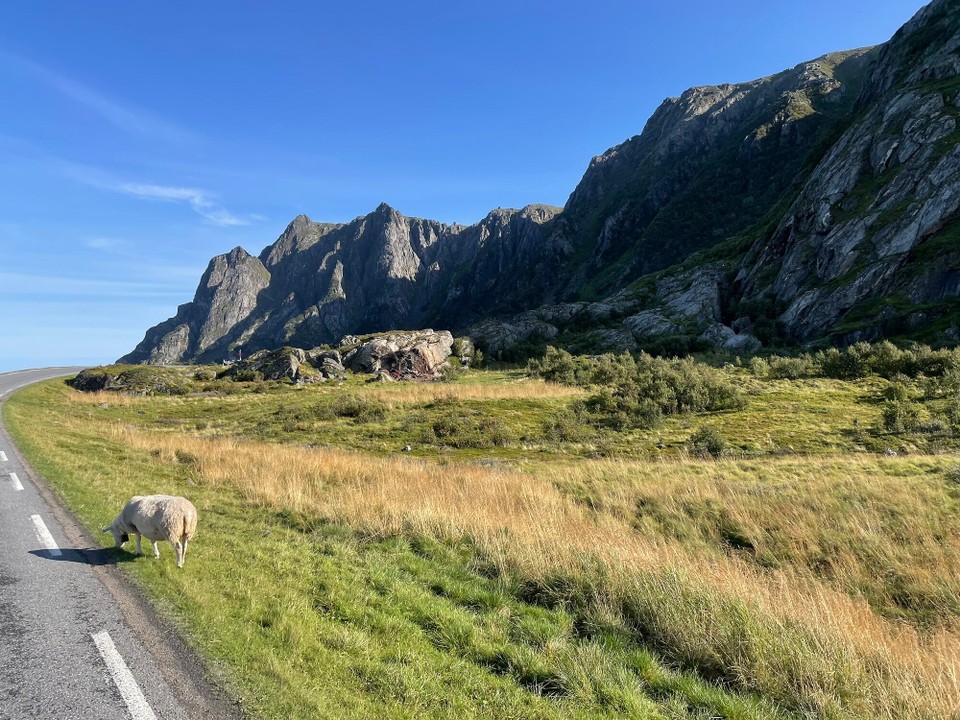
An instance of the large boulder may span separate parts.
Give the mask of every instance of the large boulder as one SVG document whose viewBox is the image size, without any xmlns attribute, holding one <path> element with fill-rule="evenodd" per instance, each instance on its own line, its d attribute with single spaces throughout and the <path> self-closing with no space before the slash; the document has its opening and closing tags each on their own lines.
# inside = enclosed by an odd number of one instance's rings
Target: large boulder
<svg viewBox="0 0 960 720">
<path fill-rule="evenodd" d="M 306 352 L 306 356 L 309 363 L 318 370 L 324 379 L 335 380 L 341 380 L 346 379 L 347 375 L 341 354 L 338 350 L 323 348 L 315 348 Z"/>
<path fill-rule="evenodd" d="M 386 373 L 395 380 L 433 380 L 438 378 L 444 365 L 451 354 L 454 340 L 451 332 L 427 330 L 387 333 L 366 338 L 343 356 L 343 364 L 354 372 L 374 374 Z"/>
<path fill-rule="evenodd" d="M 286 347 L 275 350 L 260 350 L 244 360 L 236 363 L 229 368 L 225 375 L 237 380 L 244 380 L 253 378 L 276 381 L 287 380 L 297 383 L 316 381 L 321 379 L 308 363 L 305 351 L 299 348 Z"/>
</svg>

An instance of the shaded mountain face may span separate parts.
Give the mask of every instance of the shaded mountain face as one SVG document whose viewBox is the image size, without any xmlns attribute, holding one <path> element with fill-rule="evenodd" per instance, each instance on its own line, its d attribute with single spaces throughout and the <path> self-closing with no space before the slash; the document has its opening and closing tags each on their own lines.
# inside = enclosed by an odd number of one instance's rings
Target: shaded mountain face
<svg viewBox="0 0 960 720">
<path fill-rule="evenodd" d="M 429 324 L 461 327 L 488 312 L 515 312 L 542 300 L 551 285 L 548 272 L 531 279 L 528 267 L 548 268 L 552 252 L 550 232 L 559 208 L 532 205 L 522 210 L 496 210 L 474 226 L 466 227 L 406 217 L 384 204 L 370 214 L 343 225 L 317 223 L 299 215 L 277 240 L 255 259 L 240 248 L 212 259 L 193 301 L 180 307 L 176 316 L 149 330 L 143 341 L 121 361 L 159 363 L 220 361 L 239 346 L 248 352 L 285 345 L 308 347 L 335 342 L 347 334 L 360 334 L 387 329 L 415 329 Z"/>
<path fill-rule="evenodd" d="M 649 120 L 641 134 L 593 159 L 582 180 L 569 199 L 564 210 L 565 229 L 583 260 L 573 279 L 569 295 L 597 296 L 641 275 L 666 268 L 753 225 L 775 205 L 822 142 L 849 115 L 874 54 L 870 49 L 831 54 L 767 78 L 745 83 L 691 88 L 678 98 L 667 99 Z"/>
<path fill-rule="evenodd" d="M 759 238 L 738 273 L 736 291 L 747 298 L 768 297 L 785 310 L 779 316 L 791 340 L 806 341 L 822 337 L 827 330 L 842 341 L 876 338 L 933 322 L 956 319 L 960 289 L 960 3 L 938 0 L 925 8 L 887 43 L 862 91 L 853 120 L 807 178 L 801 192 L 769 237 Z"/>
<path fill-rule="evenodd" d="M 586 331 L 586 350 L 636 347 L 655 335 L 686 335 L 734 349 L 751 349 L 768 336 L 753 329 L 757 307 L 763 307 L 790 340 L 877 338 L 910 312 L 935 317 L 957 307 L 960 185 L 957 119 L 960 114 L 960 3 L 935 0 L 881 48 L 834 53 L 767 78 L 745 83 L 693 88 L 661 105 L 638 135 L 594 158 L 563 209 L 536 205 L 517 210 L 498 209 L 470 227 L 405 217 L 386 205 L 343 225 L 321 224 L 299 215 L 257 259 L 239 248 L 210 262 L 193 302 L 180 306 L 176 316 L 150 330 L 125 362 L 218 361 L 240 345 L 246 351 L 290 345 L 312 347 L 351 334 L 432 326 L 467 331 L 489 347 Z"/>
</svg>

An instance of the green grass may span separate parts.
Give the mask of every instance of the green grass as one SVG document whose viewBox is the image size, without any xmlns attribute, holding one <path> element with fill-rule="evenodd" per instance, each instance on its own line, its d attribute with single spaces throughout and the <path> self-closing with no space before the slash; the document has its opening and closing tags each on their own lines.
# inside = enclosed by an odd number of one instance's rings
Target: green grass
<svg viewBox="0 0 960 720">
<path fill-rule="evenodd" d="M 453 384 L 427 386 L 420 400 L 407 384 L 372 386 L 359 376 L 337 385 L 331 383 L 304 387 L 259 383 L 229 383 L 231 394 L 181 395 L 154 402 L 148 397 L 88 407 L 89 417 L 163 431 L 189 431 L 205 436 L 227 435 L 261 441 L 321 447 L 340 447 L 382 455 L 393 455 L 410 445 L 412 456 L 453 460 L 497 459 L 518 463 L 607 456 L 632 458 L 673 456 L 688 451 L 691 437 L 703 425 L 718 426 L 732 451 L 752 455 L 791 452 L 878 452 L 905 447 L 918 451 L 960 448 L 960 437 L 923 433 L 890 434 L 882 429 L 882 392 L 890 383 L 875 377 L 851 382 L 827 379 L 789 380 L 759 380 L 746 369 L 729 366 L 723 371 L 746 396 L 746 408 L 666 417 L 657 428 L 614 431 L 581 423 L 574 434 L 555 431 L 571 422 L 574 397 L 538 396 L 534 385 L 527 397 L 471 399 L 469 389 L 524 384 L 523 371 L 471 371 Z M 938 403 L 927 403 L 927 415 L 939 408 Z"/>
<path fill-rule="evenodd" d="M 424 537 L 373 538 L 342 525 L 249 506 L 234 492 L 200 484 L 183 464 L 170 464 L 91 431 L 88 407 L 64 405 L 65 389 L 58 380 L 24 390 L 5 406 L 4 419 L 25 453 L 92 532 L 112 518 L 126 498 L 149 487 L 150 491 L 189 495 L 199 509 L 200 531 L 181 572 L 165 547 L 160 561 L 144 558 L 122 566 L 180 624 L 197 648 L 217 666 L 252 716 L 273 718 L 366 717 L 610 718 L 628 716 L 640 718 L 708 717 L 769 718 L 783 715 L 759 699 L 727 692 L 688 673 L 671 669 L 654 654 L 619 634 L 584 630 L 570 612 L 523 602 L 509 584 L 485 572 L 481 557 L 469 541 L 441 542 Z"/>
<path fill-rule="evenodd" d="M 885 660 L 861 656 L 812 622 L 762 609 L 741 583 L 784 582 L 782 604 L 802 614 L 806 595 L 852 598 L 873 613 L 863 631 L 883 634 L 886 621 L 925 633 L 954 632 L 960 623 L 955 518 L 960 489 L 949 477 L 950 460 L 912 454 L 931 449 L 957 451 L 956 436 L 885 432 L 880 422 L 888 380 L 765 380 L 730 365 L 722 369 L 748 397 L 743 409 L 668 417 L 659 428 L 618 433 L 569 422 L 578 391 L 535 383 L 519 371 L 471 371 L 450 385 L 368 384 L 354 377 L 340 385 L 231 384 L 231 395 L 213 391 L 161 397 L 77 394 L 58 380 L 30 386 L 4 404 L 4 419 L 25 453 L 92 532 L 107 523 L 130 495 L 156 491 L 187 495 L 199 507 L 200 531 L 181 572 L 169 552 L 121 565 L 172 616 L 254 717 L 779 718 L 786 717 L 871 718 L 884 706 L 904 717 L 937 718 L 924 709 L 907 709 L 905 694 L 883 699 L 870 667 L 886 678 Z M 145 450 L 124 440 L 130 429 L 151 439 L 220 439 L 277 446 L 350 448 L 371 467 L 390 461 L 408 443 L 420 461 L 454 479 L 490 465 L 489 478 L 518 467 L 548 509 L 569 500 L 595 520 L 598 538 L 618 527 L 618 542 L 652 543 L 681 565 L 634 573 L 602 559 L 607 544 L 562 561 L 565 544 L 589 542 L 580 526 L 546 545 L 562 560 L 522 555 L 531 518 L 472 530 L 455 511 L 435 527 L 418 521 L 422 508 L 444 508 L 426 486 L 389 530 L 337 510 L 335 494 L 375 479 L 280 475 L 330 505 L 289 507 L 212 478 L 201 449 Z M 703 427 L 714 427 L 732 450 L 722 462 L 684 460 L 692 436 Z M 924 400 L 921 384 L 904 381 L 905 393 L 930 415 L 944 399 Z M 888 446 L 912 455 L 877 459 Z M 385 493 L 409 478 L 388 476 Z M 279 463 L 264 470 L 283 474 Z"/>
</svg>

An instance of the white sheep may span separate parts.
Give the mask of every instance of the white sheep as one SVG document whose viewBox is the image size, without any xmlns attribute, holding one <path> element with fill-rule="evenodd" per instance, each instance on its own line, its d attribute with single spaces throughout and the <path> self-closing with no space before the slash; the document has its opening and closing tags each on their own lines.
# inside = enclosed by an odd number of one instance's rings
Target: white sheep
<svg viewBox="0 0 960 720">
<path fill-rule="evenodd" d="M 150 496 L 136 496 L 130 499 L 110 526 L 103 528 L 103 532 L 111 532 L 118 548 L 130 539 L 130 534 L 136 535 L 136 554 L 142 555 L 141 536 L 145 537 L 153 543 L 154 557 L 159 558 L 158 540 L 167 540 L 172 544 L 176 553 L 176 565 L 182 569 L 188 543 L 195 533 L 198 517 L 196 507 L 187 498 L 165 495 L 152 495 Z"/>
</svg>

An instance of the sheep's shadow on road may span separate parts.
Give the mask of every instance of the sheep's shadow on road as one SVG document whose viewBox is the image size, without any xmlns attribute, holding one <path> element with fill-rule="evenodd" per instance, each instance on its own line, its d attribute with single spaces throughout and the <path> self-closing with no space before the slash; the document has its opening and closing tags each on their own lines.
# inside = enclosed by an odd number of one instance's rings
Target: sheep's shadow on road
<svg viewBox="0 0 960 720">
<path fill-rule="evenodd" d="M 60 555 L 54 555 L 48 549 L 30 550 L 29 554 L 45 559 L 64 562 L 69 562 L 94 566 L 114 565 L 135 560 L 137 556 L 127 551 L 114 548 L 60 548 Z"/>
</svg>

